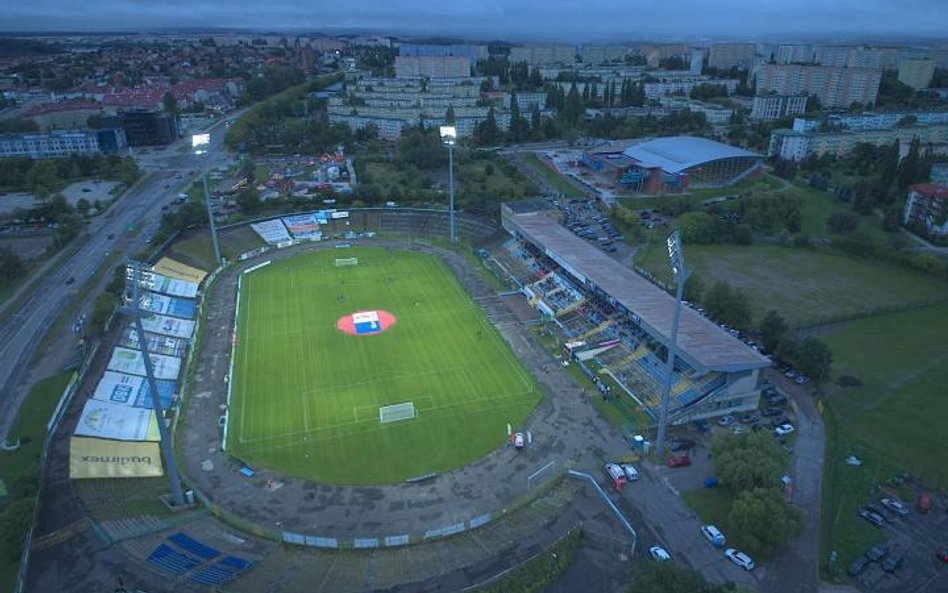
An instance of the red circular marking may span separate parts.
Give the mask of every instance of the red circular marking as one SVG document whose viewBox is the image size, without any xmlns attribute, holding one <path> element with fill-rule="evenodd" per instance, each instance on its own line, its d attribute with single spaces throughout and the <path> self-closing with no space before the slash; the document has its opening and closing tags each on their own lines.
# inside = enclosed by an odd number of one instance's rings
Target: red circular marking
<svg viewBox="0 0 948 593">
<path fill-rule="evenodd" d="M 379 329 L 369 332 L 357 333 L 352 315 L 356 313 L 370 312 L 368 311 L 358 311 L 354 313 L 345 315 L 338 320 L 336 325 L 337 329 L 349 335 L 356 336 L 368 336 L 380 334 L 393 326 L 396 322 L 396 317 L 389 312 L 382 310 L 374 310 L 378 317 Z"/>
</svg>

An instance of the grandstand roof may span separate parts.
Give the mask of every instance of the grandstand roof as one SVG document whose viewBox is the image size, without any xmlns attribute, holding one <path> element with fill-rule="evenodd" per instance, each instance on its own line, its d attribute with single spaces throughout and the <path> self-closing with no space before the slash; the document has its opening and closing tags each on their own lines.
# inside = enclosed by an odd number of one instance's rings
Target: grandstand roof
<svg viewBox="0 0 948 593">
<path fill-rule="evenodd" d="M 544 212 L 505 215 L 505 226 L 512 226 L 526 238 L 542 249 L 569 272 L 580 279 L 587 279 L 640 318 L 639 324 L 661 342 L 668 344 L 675 306 L 674 298 L 647 280 L 573 234 Z M 724 330 L 689 307 L 682 307 L 678 338 L 679 355 L 700 368 L 719 371 L 732 372 L 770 366 L 770 360 L 730 335 Z"/>
<path fill-rule="evenodd" d="M 703 138 L 688 136 L 678 136 L 650 140 L 629 147 L 622 153 L 634 159 L 647 166 L 658 167 L 668 172 L 679 173 L 695 166 L 720 159 L 741 157 L 748 158 L 762 158 L 760 155 L 725 144 Z"/>
</svg>

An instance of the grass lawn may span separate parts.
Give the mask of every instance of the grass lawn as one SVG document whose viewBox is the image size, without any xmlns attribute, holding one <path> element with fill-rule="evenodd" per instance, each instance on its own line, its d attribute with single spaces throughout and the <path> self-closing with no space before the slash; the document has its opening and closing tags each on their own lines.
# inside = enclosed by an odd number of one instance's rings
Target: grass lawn
<svg viewBox="0 0 948 593">
<path fill-rule="evenodd" d="M 854 213 L 850 205 L 836 201 L 832 193 L 818 190 L 804 185 L 795 184 L 781 191 L 800 197 L 802 201 L 802 220 L 801 231 L 806 234 L 812 239 L 831 235 L 827 228 L 826 222 L 832 214 L 839 212 L 854 214 L 859 219 L 859 229 L 876 239 L 885 241 L 893 235 L 885 232 L 881 227 L 881 220 L 875 214 L 863 215 Z"/>
<path fill-rule="evenodd" d="M 530 166 L 551 186 L 558 192 L 567 198 L 583 198 L 587 197 L 582 192 L 569 182 L 550 168 L 550 165 L 543 161 L 534 153 L 529 152 L 522 155 L 524 161 Z"/>
<path fill-rule="evenodd" d="M 208 229 L 194 232 L 191 236 L 175 242 L 168 250 L 168 256 L 181 262 L 208 271 L 213 270 L 216 266 L 213 246 Z M 220 247 L 222 256 L 231 261 L 236 261 L 237 256 L 242 253 L 266 245 L 250 227 L 246 226 L 223 232 L 219 234 Z"/>
<path fill-rule="evenodd" d="M 685 501 L 699 517 L 703 524 L 713 524 L 725 535 L 727 547 L 734 547 L 738 549 L 749 549 L 737 529 L 731 524 L 729 516 L 732 504 L 736 496 L 728 489 L 720 486 L 715 488 L 708 488 L 683 492 L 682 497 Z M 704 538 L 700 533 L 695 533 L 696 538 Z"/>
<path fill-rule="evenodd" d="M 37 382 L 27 396 L 10 431 L 10 441 L 20 438 L 21 446 L 14 452 L 0 451 L 0 476 L 10 494 L 10 498 L 6 499 L 5 504 L 10 503 L 18 490 L 27 489 L 35 493 L 39 472 L 39 463 L 45 437 L 47 423 L 70 379 L 72 373 L 60 373 Z M 4 590 L 12 590 L 19 562 L 19 554 L 7 549 L 6 538 L 0 538 L 0 587 Z M 15 556 L 17 561 L 10 560 Z"/>
<path fill-rule="evenodd" d="M 856 322 L 823 337 L 832 349 L 835 375 L 852 375 L 863 382 L 863 386 L 846 388 L 834 384 L 827 387 L 827 397 L 835 423 L 835 446 L 828 449 L 823 501 L 824 551 L 838 550 L 842 562 L 847 562 L 881 537 L 879 532 L 855 516 L 858 507 L 870 499 L 879 497 L 877 486 L 900 471 L 909 471 L 932 489 L 944 488 L 948 483 L 948 469 L 944 464 L 944 452 L 948 447 L 948 435 L 943 425 L 948 413 L 948 401 L 943 396 L 948 379 L 948 351 L 944 346 L 944 328 L 948 326 L 948 304 Z M 841 462 L 850 453 L 863 458 L 864 464 L 856 469 Z"/>
<path fill-rule="evenodd" d="M 729 245 L 685 245 L 684 252 L 691 269 L 700 275 L 707 289 L 716 279 L 725 280 L 733 286 L 747 291 L 751 297 L 755 320 L 760 320 L 767 310 L 776 309 L 789 320 L 799 322 L 816 320 L 850 312 L 939 298 L 948 294 L 948 286 L 921 275 L 894 267 L 825 252 L 797 248 L 763 245 L 741 246 Z M 663 245 L 657 244 L 641 249 L 635 262 L 663 281 L 671 283 L 671 274 L 667 264 L 667 254 Z"/>
<path fill-rule="evenodd" d="M 376 248 L 318 251 L 273 264 L 243 277 L 228 432 L 228 451 L 241 459 L 314 480 L 350 484 L 390 483 L 431 472 L 444 472 L 479 458 L 504 442 L 507 422 L 516 428 L 542 397 L 535 383 L 444 264 L 437 256 Z M 375 335 L 351 336 L 337 329 L 337 321 L 364 310 L 383 310 L 395 315 L 396 324 Z M 415 404 L 416 418 L 381 424 L 379 407 L 407 402 Z M 334 267 L 335 257 L 359 257 L 358 267 Z"/>
</svg>

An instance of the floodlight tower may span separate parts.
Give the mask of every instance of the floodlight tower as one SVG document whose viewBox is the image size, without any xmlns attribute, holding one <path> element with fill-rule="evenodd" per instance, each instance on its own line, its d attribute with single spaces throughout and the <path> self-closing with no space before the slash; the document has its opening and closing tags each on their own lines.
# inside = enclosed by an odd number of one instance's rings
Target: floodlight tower
<svg viewBox="0 0 948 593">
<path fill-rule="evenodd" d="M 679 231 L 676 231 L 666 239 L 670 265 L 676 281 L 676 288 L 675 307 L 667 356 L 656 445 L 656 451 L 659 456 L 664 455 L 670 396 L 675 359 L 677 354 L 677 337 L 681 312 L 684 287 L 690 273 L 686 268 L 682 251 Z"/>
<path fill-rule="evenodd" d="M 209 219 L 211 236 L 215 254 L 217 266 L 222 267 L 223 263 L 220 251 L 214 218 L 211 206 L 207 180 L 207 169 L 202 165 L 202 180 L 205 203 Z M 202 157 L 207 154 L 210 143 L 210 134 L 205 133 L 192 135 L 192 149 L 195 155 Z"/>
<path fill-rule="evenodd" d="M 449 218 L 450 230 L 449 237 L 452 244 L 456 242 L 456 238 L 454 214 L 454 201 L 455 197 L 454 192 L 453 161 L 453 148 L 456 143 L 457 137 L 456 126 L 440 126 L 440 133 L 443 144 L 448 147 L 449 157 Z"/>
<path fill-rule="evenodd" d="M 173 446 L 168 428 L 165 421 L 158 388 L 142 324 L 140 287 L 150 288 L 154 286 L 154 278 L 153 273 L 145 269 L 141 262 L 131 261 L 126 265 L 126 288 L 130 295 L 130 302 L 127 301 L 122 311 L 129 314 L 133 317 L 139 345 L 142 355 L 153 409 L 156 415 L 160 439 L 160 451 L 166 467 L 170 483 L 173 503 L 175 507 L 184 506 L 184 499 L 180 476 L 173 454 Z"/>
</svg>

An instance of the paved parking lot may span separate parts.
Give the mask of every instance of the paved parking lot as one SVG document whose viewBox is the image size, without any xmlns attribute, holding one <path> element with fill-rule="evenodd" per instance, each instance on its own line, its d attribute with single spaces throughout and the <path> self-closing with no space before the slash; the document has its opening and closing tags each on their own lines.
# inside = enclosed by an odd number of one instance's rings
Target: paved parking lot
<svg viewBox="0 0 948 593">
<path fill-rule="evenodd" d="M 870 563 L 855 580 L 858 587 L 863 591 L 900 593 L 909 591 L 921 593 L 948 591 L 948 568 L 935 558 L 935 550 L 948 548 L 948 516 L 944 502 L 936 500 L 935 505 L 928 514 L 921 514 L 911 505 L 911 511 L 905 518 L 884 510 L 887 522 L 880 530 L 891 550 L 890 554 L 898 553 L 904 556 L 904 563 L 893 573 L 885 573 L 880 563 Z M 853 559 L 841 559 L 844 568 Z M 877 501 L 867 501 L 878 506 Z"/>
</svg>

